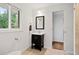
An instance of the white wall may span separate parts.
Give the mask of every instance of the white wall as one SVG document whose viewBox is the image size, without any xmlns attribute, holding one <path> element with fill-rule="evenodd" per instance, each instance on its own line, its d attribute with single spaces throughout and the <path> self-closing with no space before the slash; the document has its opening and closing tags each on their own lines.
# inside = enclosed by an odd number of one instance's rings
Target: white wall
<svg viewBox="0 0 79 59">
<path fill-rule="evenodd" d="M 21 29 L 23 30 L 17 31 L 7 31 L 3 30 L 5 31 L 0 31 L 0 54 L 6 54 L 12 51 L 21 50 L 29 47 L 30 45 L 29 35 L 29 31 L 28 27 L 29 29 L 29 25 L 31 18 L 31 14 L 32 16 L 31 12 L 32 8 L 31 10 L 26 4 L 11 4 L 21 9 L 21 21 L 20 19 L 21 25 Z M 20 39 L 18 40 L 13 40 L 16 38 Z"/>
<path fill-rule="evenodd" d="M 21 9 L 21 26 L 22 30 L 20 31 L 5 31 L 1 32 L 0 30 L 0 54 L 7 54 L 7 53 L 12 51 L 21 50 L 27 48 L 31 46 L 31 40 L 29 35 L 29 31 L 28 27 L 29 29 L 29 24 L 30 24 L 34 25 L 31 27 L 33 27 L 33 31 L 31 32 L 38 32 L 38 30 L 35 30 L 35 17 L 38 15 L 44 15 L 45 17 L 45 29 L 41 31 L 44 32 L 45 32 L 45 40 L 44 44 L 45 46 L 43 47 L 48 48 L 52 48 L 52 39 L 53 37 L 52 32 L 53 34 L 52 29 L 52 13 L 53 11 L 64 10 L 64 14 L 65 12 L 64 17 L 64 22 L 65 26 L 64 24 L 65 34 L 64 36 L 65 44 L 64 50 L 71 52 L 73 51 L 73 25 L 72 27 L 73 21 L 73 9 L 72 11 L 73 7 L 72 9 L 72 4 L 66 4 L 68 5 L 64 4 L 63 5 L 61 4 L 23 4 L 25 3 L 19 4 L 21 3 L 17 4 L 18 3 L 14 4 L 11 5 L 14 5 Z M 36 13 L 38 12 L 36 11 L 40 10 L 42 13 L 43 14 L 37 14 L 40 12 Z M 19 40 L 14 40 L 14 38 L 19 38 Z M 51 7 L 45 8 L 42 7 L 47 7 L 48 5 Z M 38 8 L 39 5 L 41 9 Z M 39 10 L 33 10 L 35 9 Z M 34 7 L 36 6 L 38 7 Z"/>
<path fill-rule="evenodd" d="M 32 32 L 40 32 L 40 31 L 46 34 L 43 36 L 45 36 L 44 39 L 45 37 L 44 42 L 44 47 L 47 48 L 51 48 L 52 46 L 52 42 L 51 44 L 52 40 L 52 31 L 50 31 L 52 28 L 51 24 L 52 26 L 51 17 L 49 12 L 46 8 L 42 10 L 39 9 L 37 12 L 37 10 L 33 11 L 33 16 L 32 23 L 33 27 L 32 25 L 33 29 Z M 35 25 L 35 17 L 38 16 L 45 16 L 45 29 L 43 30 L 36 30 Z"/>
<path fill-rule="evenodd" d="M 0 54 L 6 54 L 13 51 L 25 49 L 31 46 L 31 36 L 30 38 L 31 34 L 29 32 L 29 24 L 31 24 L 32 14 L 32 10 L 35 9 L 48 6 L 52 4 L 46 4 L 40 3 L 42 4 L 35 3 L 37 4 L 33 3 L 13 3 L 10 5 L 17 7 L 21 9 L 21 21 L 20 19 L 21 25 L 21 29 L 23 30 L 19 31 L 15 31 L 5 30 L 7 31 L 3 30 L 5 31 L 1 30 L 3 31 L 0 30 Z M 18 40 L 13 40 L 16 38 L 20 39 Z M 38 8 L 38 6 L 39 6 L 39 7 Z"/>
<path fill-rule="evenodd" d="M 31 32 L 39 32 L 39 30 L 36 30 L 35 27 L 35 17 L 40 15 L 41 17 L 42 15 L 45 16 L 45 29 L 43 30 L 40 31 L 45 33 L 44 46 L 46 48 L 52 48 L 53 32 L 52 30 L 53 30 L 52 26 L 53 28 L 52 24 L 53 26 L 52 22 L 53 24 L 52 19 L 52 12 L 63 10 L 64 10 L 64 50 L 70 53 L 73 53 L 73 45 L 74 47 L 73 42 L 73 4 L 56 4 L 58 5 L 53 5 L 49 7 L 45 8 L 40 8 L 36 10 L 33 10 L 33 15 L 32 13 L 33 19 L 32 18 L 33 31 Z"/>
</svg>

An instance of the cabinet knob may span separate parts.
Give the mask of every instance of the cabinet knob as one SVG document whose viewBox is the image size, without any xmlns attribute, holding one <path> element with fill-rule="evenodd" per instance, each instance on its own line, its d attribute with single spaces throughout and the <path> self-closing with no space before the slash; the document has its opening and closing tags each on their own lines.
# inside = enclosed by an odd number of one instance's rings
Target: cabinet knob
<svg viewBox="0 0 79 59">
<path fill-rule="evenodd" d="M 35 46 L 34 42 L 33 45 L 34 46 Z"/>
</svg>

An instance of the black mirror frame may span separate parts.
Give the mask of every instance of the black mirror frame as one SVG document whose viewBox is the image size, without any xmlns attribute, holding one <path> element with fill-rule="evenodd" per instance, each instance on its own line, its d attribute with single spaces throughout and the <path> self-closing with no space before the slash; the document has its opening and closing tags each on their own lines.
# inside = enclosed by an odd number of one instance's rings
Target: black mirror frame
<svg viewBox="0 0 79 59">
<path fill-rule="evenodd" d="M 44 21 L 45 17 L 43 16 L 37 16 L 36 19 L 36 29 L 43 30 L 44 28 Z M 37 24 L 38 18 L 39 18 L 42 17 L 43 23 L 42 28 L 38 28 Z"/>
</svg>

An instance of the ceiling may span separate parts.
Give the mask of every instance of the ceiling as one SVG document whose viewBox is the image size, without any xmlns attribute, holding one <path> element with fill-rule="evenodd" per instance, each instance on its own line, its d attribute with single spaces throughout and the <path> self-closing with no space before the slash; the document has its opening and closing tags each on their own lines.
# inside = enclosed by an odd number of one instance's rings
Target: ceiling
<svg viewBox="0 0 79 59">
<path fill-rule="evenodd" d="M 53 5 L 52 3 L 29 3 L 31 4 L 26 4 L 33 9 L 36 9 L 46 7 Z"/>
<path fill-rule="evenodd" d="M 19 5 L 25 7 L 25 6 L 29 8 L 36 9 L 46 7 L 53 5 L 57 5 L 57 3 L 11 3 L 14 5 L 19 7 Z"/>
</svg>

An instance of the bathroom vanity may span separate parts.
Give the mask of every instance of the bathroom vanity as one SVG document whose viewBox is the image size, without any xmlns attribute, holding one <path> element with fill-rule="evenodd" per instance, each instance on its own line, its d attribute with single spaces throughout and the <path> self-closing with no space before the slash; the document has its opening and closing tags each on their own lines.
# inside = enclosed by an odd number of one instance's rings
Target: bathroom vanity
<svg viewBox="0 0 79 59">
<path fill-rule="evenodd" d="M 42 48 L 44 48 L 44 34 L 42 33 L 32 33 L 32 46 L 31 44 L 32 49 L 35 48 L 33 49 L 37 49 L 41 51 Z"/>
</svg>

